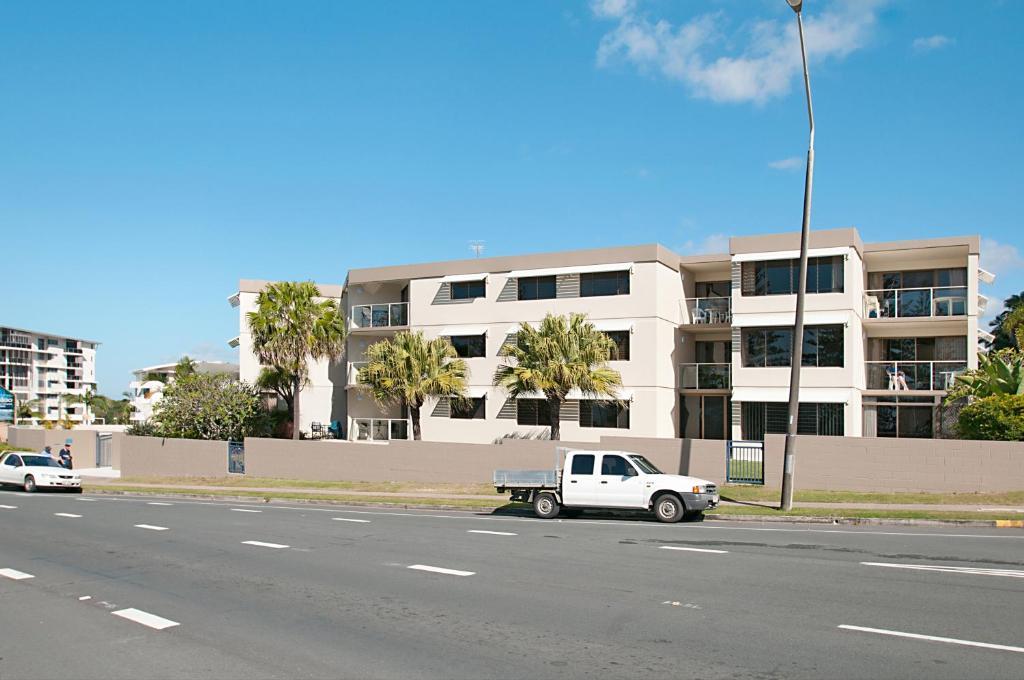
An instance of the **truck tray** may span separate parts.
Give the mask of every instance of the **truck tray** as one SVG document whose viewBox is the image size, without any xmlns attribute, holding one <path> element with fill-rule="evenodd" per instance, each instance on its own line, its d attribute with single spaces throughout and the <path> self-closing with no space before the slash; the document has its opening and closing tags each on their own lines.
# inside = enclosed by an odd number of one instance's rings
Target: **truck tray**
<svg viewBox="0 0 1024 680">
<path fill-rule="evenodd" d="M 556 470 L 495 470 L 493 479 L 495 488 L 557 488 L 558 474 Z"/>
</svg>

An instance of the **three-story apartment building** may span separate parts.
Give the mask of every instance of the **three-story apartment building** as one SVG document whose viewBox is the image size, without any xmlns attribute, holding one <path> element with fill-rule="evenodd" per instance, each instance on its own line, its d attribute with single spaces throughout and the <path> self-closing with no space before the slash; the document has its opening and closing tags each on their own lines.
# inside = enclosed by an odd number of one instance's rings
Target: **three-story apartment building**
<svg viewBox="0 0 1024 680">
<path fill-rule="evenodd" d="M 304 398 L 303 429 L 312 421 L 342 420 L 350 440 L 409 438 L 408 419 L 398 406 L 382 409 L 356 384 L 369 345 L 407 329 L 449 338 L 470 368 L 469 404 L 461 405 L 443 397 L 429 401 L 422 413 L 423 438 L 438 441 L 488 442 L 505 437 L 545 437 L 551 420 L 543 399 L 513 399 L 491 383 L 505 346 L 521 323 L 538 324 L 546 314 L 583 313 L 617 345 L 609 364 L 620 372 L 624 384 L 617 401 L 573 393 L 559 420 L 564 440 L 595 441 L 603 434 L 657 437 L 756 439 L 785 429 L 798 265 L 798 233 L 731 238 L 729 253 L 681 256 L 658 244 L 350 270 L 345 286 L 329 289 L 347 314 L 350 332 L 344 366 L 319 366 Z M 978 318 L 986 300 L 978 293 L 979 276 L 990 282 L 992 277 L 978 267 L 979 239 L 975 237 L 864 244 L 854 228 L 813 232 L 811 243 L 801 379 L 799 431 L 823 435 L 932 437 L 942 434 L 940 401 L 957 373 L 976 366 Z M 259 367 L 242 347 L 242 377 L 252 379 Z M 258 290 L 262 282 L 243 282 L 242 289 Z"/>
<path fill-rule="evenodd" d="M 10 327 L 0 327 L 0 385 L 13 392 L 19 402 L 36 402 L 42 420 L 57 420 L 66 416 L 75 421 L 81 421 L 84 414 L 84 406 L 67 401 L 68 396 L 83 396 L 87 390 L 96 391 L 95 361 L 98 342 L 94 341 Z"/>
</svg>

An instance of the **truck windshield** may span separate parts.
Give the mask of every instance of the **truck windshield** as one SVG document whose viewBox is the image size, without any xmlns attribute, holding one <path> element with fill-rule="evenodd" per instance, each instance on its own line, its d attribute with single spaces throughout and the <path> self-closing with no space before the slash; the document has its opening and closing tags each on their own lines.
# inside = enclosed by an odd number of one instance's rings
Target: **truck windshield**
<svg viewBox="0 0 1024 680">
<path fill-rule="evenodd" d="M 663 474 L 660 470 L 644 457 L 640 455 L 630 455 L 629 458 L 640 470 L 647 474 Z"/>
</svg>

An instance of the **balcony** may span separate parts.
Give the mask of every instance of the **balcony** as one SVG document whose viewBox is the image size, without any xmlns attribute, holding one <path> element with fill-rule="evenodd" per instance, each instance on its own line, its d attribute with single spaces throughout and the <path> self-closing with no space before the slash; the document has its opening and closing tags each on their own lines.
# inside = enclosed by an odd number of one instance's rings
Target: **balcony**
<svg viewBox="0 0 1024 680">
<path fill-rule="evenodd" d="M 409 317 L 408 302 L 397 302 L 395 303 L 386 303 L 362 305 L 351 306 L 350 325 L 351 330 L 385 329 L 399 327 L 407 327 L 409 323 Z"/>
<path fill-rule="evenodd" d="M 353 435 L 355 441 L 376 441 L 405 440 L 409 439 L 409 422 L 405 419 L 367 418 L 356 418 L 354 422 Z"/>
<path fill-rule="evenodd" d="M 866 361 L 866 386 L 868 390 L 911 391 L 948 391 L 952 386 L 956 376 L 968 370 L 966 361 Z"/>
<path fill-rule="evenodd" d="M 685 363 L 680 365 L 680 390 L 727 390 L 731 388 L 731 363 Z"/>
<path fill-rule="evenodd" d="M 884 289 L 866 291 L 864 299 L 864 317 L 867 321 L 871 319 L 924 318 L 945 318 L 966 316 L 968 295 L 966 286 L 948 287 Z"/>
<path fill-rule="evenodd" d="M 682 325 L 700 328 L 715 329 L 720 329 L 729 327 L 732 321 L 731 308 L 731 297 L 702 297 L 698 298 L 685 298 L 681 303 L 683 320 Z"/>
<path fill-rule="evenodd" d="M 354 387 L 358 385 L 358 375 L 360 370 L 369 363 L 365 361 L 360 361 L 356 362 L 348 362 L 347 383 L 348 387 Z"/>
</svg>

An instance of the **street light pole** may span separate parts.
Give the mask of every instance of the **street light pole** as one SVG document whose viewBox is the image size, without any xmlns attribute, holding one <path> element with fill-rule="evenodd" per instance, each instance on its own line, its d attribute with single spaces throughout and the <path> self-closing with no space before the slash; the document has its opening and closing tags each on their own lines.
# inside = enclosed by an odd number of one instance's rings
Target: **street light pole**
<svg viewBox="0 0 1024 680">
<path fill-rule="evenodd" d="M 788 411 L 788 424 L 785 442 L 781 505 L 781 510 L 788 511 L 792 509 L 793 485 L 795 462 L 795 438 L 797 431 L 799 412 L 799 388 L 803 349 L 804 313 L 808 264 L 808 249 L 814 161 L 814 121 L 802 16 L 802 0 L 786 0 L 797 16 L 809 126 L 809 141 L 806 167 L 799 264 L 799 272 L 796 302 Z"/>
</svg>

